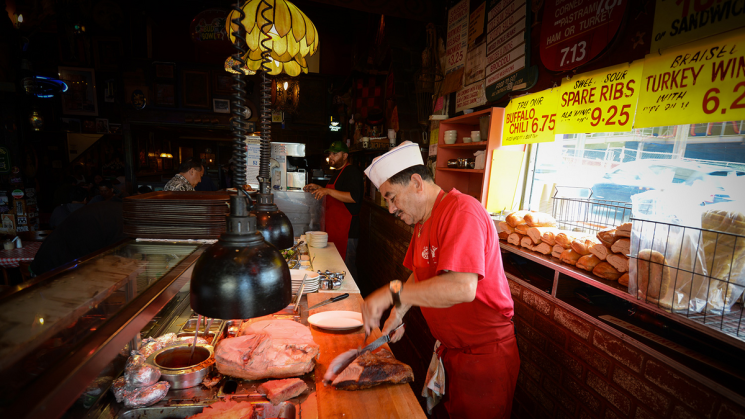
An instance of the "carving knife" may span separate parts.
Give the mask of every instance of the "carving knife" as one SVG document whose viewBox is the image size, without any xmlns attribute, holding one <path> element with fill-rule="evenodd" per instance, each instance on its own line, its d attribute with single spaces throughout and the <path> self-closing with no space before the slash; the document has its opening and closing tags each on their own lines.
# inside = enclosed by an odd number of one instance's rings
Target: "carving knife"
<svg viewBox="0 0 745 419">
<path fill-rule="evenodd" d="M 340 301 L 349 297 L 349 293 L 346 293 L 326 300 L 313 306 L 308 308 L 307 311 L 332 303 Z"/>
<path fill-rule="evenodd" d="M 357 350 L 357 356 L 369 351 L 372 351 L 378 348 L 384 344 L 389 343 L 394 333 L 400 328 L 404 326 L 404 323 L 402 323 L 387 334 L 382 336 L 374 341 L 363 348 Z"/>
<path fill-rule="evenodd" d="M 331 382 L 358 357 L 362 354 L 368 351 L 372 351 L 378 348 L 384 344 L 390 342 L 391 337 L 395 331 L 404 326 L 404 322 L 388 334 L 382 336 L 363 348 L 359 349 L 352 349 L 338 355 L 331 361 L 323 378 L 324 382 L 329 383 Z"/>
</svg>

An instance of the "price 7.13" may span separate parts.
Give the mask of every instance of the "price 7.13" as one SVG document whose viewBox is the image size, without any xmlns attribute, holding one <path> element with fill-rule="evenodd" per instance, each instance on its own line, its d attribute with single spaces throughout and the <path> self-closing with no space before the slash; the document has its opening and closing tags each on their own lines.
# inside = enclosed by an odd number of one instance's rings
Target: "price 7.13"
<svg viewBox="0 0 745 419">
<path fill-rule="evenodd" d="M 555 129 L 555 118 L 556 114 L 552 114 L 550 115 L 542 115 L 538 118 L 533 118 L 531 125 L 531 129 L 533 133 L 539 132 L 543 132 L 546 128 L 550 131 Z"/>
<path fill-rule="evenodd" d="M 592 122 L 590 122 L 590 126 L 597 126 L 602 123 L 605 125 L 616 125 L 624 126 L 630 121 L 630 115 L 627 109 L 631 107 L 631 105 L 627 104 L 621 107 L 620 112 L 616 105 L 612 105 L 605 112 L 599 107 L 597 107 L 592 110 L 591 117 Z"/>
</svg>

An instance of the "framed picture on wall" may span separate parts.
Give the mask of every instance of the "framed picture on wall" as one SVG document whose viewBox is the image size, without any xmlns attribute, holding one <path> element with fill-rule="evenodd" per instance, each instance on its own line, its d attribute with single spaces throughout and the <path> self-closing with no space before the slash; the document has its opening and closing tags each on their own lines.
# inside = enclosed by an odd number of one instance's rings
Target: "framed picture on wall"
<svg viewBox="0 0 745 419">
<path fill-rule="evenodd" d="M 183 90 L 182 94 L 184 107 L 202 108 L 209 109 L 211 106 L 211 101 L 209 81 L 210 76 L 207 71 L 191 70 L 183 70 Z"/>
<path fill-rule="evenodd" d="M 154 88 L 155 92 L 155 105 L 158 106 L 173 107 L 176 105 L 175 96 L 175 86 L 171 84 L 156 83 Z"/>
<path fill-rule="evenodd" d="M 165 79 L 174 79 L 174 64 L 159 63 L 155 65 L 155 74 L 156 78 Z"/>
<path fill-rule="evenodd" d="M 98 116 L 96 85 L 95 80 L 95 72 L 93 69 L 72 67 L 59 67 L 58 70 L 60 79 L 64 81 L 68 87 L 68 91 L 61 95 L 62 101 L 62 109 L 64 114 Z"/>
<path fill-rule="evenodd" d="M 232 86 L 234 82 L 232 75 L 222 70 L 213 70 L 212 84 L 214 93 L 219 94 L 230 94 L 234 91 Z"/>
<path fill-rule="evenodd" d="M 96 133 L 102 134 L 106 134 L 109 133 L 109 123 L 108 119 L 98 118 L 96 120 Z"/>
<path fill-rule="evenodd" d="M 214 100 L 213 98 L 213 111 L 216 113 L 230 113 L 230 101 L 227 99 L 219 99 L 215 98 Z"/>
</svg>

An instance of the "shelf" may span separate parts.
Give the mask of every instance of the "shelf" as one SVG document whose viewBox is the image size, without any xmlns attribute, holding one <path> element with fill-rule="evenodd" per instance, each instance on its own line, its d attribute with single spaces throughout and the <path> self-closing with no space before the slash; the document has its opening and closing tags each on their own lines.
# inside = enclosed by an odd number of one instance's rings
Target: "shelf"
<svg viewBox="0 0 745 419">
<path fill-rule="evenodd" d="M 523 248 L 499 240 L 500 248 L 532 261 L 553 269 L 557 272 L 555 279 L 560 277 L 560 273 L 609 293 L 655 313 L 692 328 L 714 338 L 722 341 L 740 349 L 745 349 L 745 338 L 742 332 L 737 337 L 737 329 L 741 327 L 739 320 L 739 314 L 735 313 L 722 317 L 717 315 L 693 314 L 688 315 L 669 312 L 653 304 L 647 303 L 629 294 L 627 287 L 621 286 L 615 281 L 604 280 L 576 267 L 558 262 L 555 258 L 535 252 L 523 250 Z M 554 282 L 553 297 L 556 292 L 558 284 Z M 727 330 L 719 329 L 725 326 Z"/>
<path fill-rule="evenodd" d="M 451 118 L 441 121 L 451 124 L 464 124 L 479 125 L 479 118 L 482 116 L 491 114 L 492 107 L 487 109 L 480 111 Z"/>
<path fill-rule="evenodd" d="M 445 148 L 468 149 L 482 149 L 487 147 L 488 141 L 483 141 L 479 142 L 466 143 L 446 144 L 438 144 L 438 148 Z"/>
<path fill-rule="evenodd" d="M 469 169 L 449 168 L 442 168 L 438 167 L 436 169 L 439 171 L 462 172 L 484 174 L 484 169 Z"/>
</svg>

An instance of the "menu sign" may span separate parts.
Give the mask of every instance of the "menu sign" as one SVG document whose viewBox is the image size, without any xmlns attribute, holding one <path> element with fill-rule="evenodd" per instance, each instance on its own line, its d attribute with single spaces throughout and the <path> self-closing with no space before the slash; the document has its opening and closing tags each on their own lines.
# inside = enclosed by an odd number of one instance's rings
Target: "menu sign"
<svg viewBox="0 0 745 419">
<path fill-rule="evenodd" d="M 632 127 L 641 85 L 643 64 L 641 60 L 630 64 L 623 64 L 576 76 L 568 81 L 563 81 L 560 90 L 559 100 L 558 125 L 557 131 L 563 134 L 579 133 L 631 131 Z"/>
<path fill-rule="evenodd" d="M 445 74 L 449 73 L 462 66 L 465 63 L 468 41 L 469 0 L 462 0 L 448 11 L 448 22 L 446 52 Z"/>
<path fill-rule="evenodd" d="M 544 9 L 540 43 L 540 53 L 541 59 L 547 69 L 554 71 L 563 71 L 572 69 L 586 63 L 600 54 L 613 39 L 622 21 L 628 0 L 548 0 Z"/>
<path fill-rule="evenodd" d="M 557 103 L 558 89 L 552 89 L 516 98 L 513 98 L 505 109 L 505 121 L 503 125 L 502 145 L 514 145 L 554 141 L 557 116 L 556 111 L 558 107 Z"/>
<path fill-rule="evenodd" d="M 456 112 L 459 112 L 465 109 L 469 109 L 486 103 L 486 99 L 484 93 L 484 86 L 483 82 L 473 84 L 460 90 L 456 94 Z"/>
<path fill-rule="evenodd" d="M 650 51 L 658 51 L 673 46 L 679 45 L 745 26 L 745 1 L 741 0 L 722 1 L 708 0 L 657 0 L 655 8 L 653 32 L 651 47 Z"/>
<path fill-rule="evenodd" d="M 492 101 L 497 99 L 509 91 L 527 88 L 526 75 L 526 51 L 528 47 L 525 36 L 527 9 L 526 0 L 490 0 L 487 16 L 487 36 L 485 78 L 486 76 L 486 94 L 487 100 Z"/>
<path fill-rule="evenodd" d="M 483 34 L 484 28 L 485 2 L 479 5 L 476 9 L 470 16 L 468 28 L 468 46 L 469 50 L 475 44 L 478 37 Z"/>
<path fill-rule="evenodd" d="M 741 33 L 701 41 L 672 49 L 661 55 L 657 53 L 650 54 L 645 59 L 635 128 L 700 123 L 745 120 L 745 33 Z"/>
</svg>

